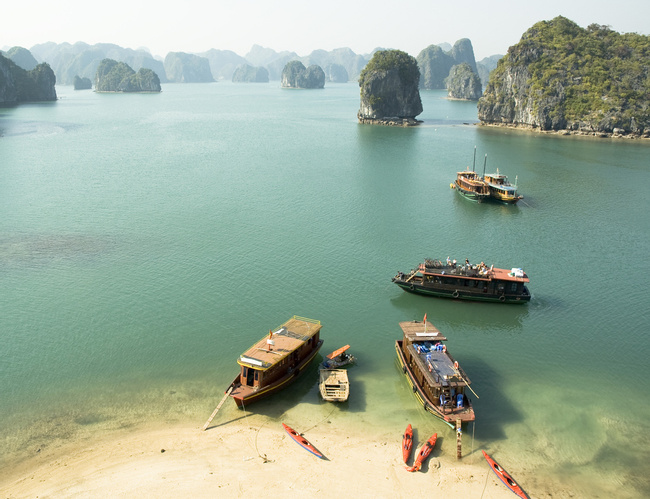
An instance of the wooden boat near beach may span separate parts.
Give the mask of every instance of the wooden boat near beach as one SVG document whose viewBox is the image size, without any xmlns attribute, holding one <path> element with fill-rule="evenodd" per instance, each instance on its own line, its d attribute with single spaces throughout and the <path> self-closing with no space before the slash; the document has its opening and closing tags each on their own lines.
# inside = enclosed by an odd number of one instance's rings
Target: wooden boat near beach
<svg viewBox="0 0 650 499">
<path fill-rule="evenodd" d="M 348 354 L 347 351 L 350 347 L 350 345 L 346 345 L 340 348 L 326 356 L 321 365 L 325 368 L 339 368 L 349 364 L 355 363 L 356 359 L 353 355 Z"/>
<path fill-rule="evenodd" d="M 350 392 L 350 388 L 347 371 L 344 369 L 325 369 L 323 368 L 319 370 L 319 390 L 322 397 L 325 401 L 338 402 L 344 402 L 348 400 Z"/>
<path fill-rule="evenodd" d="M 526 285 L 530 280 L 522 268 L 503 269 L 483 264 L 475 265 L 458 265 L 448 259 L 446 264 L 438 260 L 427 259 L 408 273 L 399 272 L 391 280 L 405 291 L 428 296 L 483 301 L 520 304 L 530 301 L 531 295 Z"/>
<path fill-rule="evenodd" d="M 523 490 L 505 470 L 492 458 L 484 451 L 482 452 L 486 460 L 499 479 L 515 494 L 523 499 L 528 499 L 528 496 Z"/>
<path fill-rule="evenodd" d="M 449 352 L 443 343 L 446 339 L 437 328 L 426 320 L 426 315 L 423 321 L 399 322 L 404 337 L 394 343 L 399 364 L 415 396 L 427 411 L 451 425 L 457 422 L 461 424 L 475 420 L 475 414 L 466 391 L 471 390 L 469 378 Z"/>
<path fill-rule="evenodd" d="M 238 407 L 243 407 L 274 393 L 290 385 L 301 374 L 315 357 L 323 343 L 319 336 L 321 328 L 321 321 L 294 316 L 253 345 L 241 355 L 237 361 L 240 367 L 240 372 L 225 392 L 234 399 Z"/>
</svg>

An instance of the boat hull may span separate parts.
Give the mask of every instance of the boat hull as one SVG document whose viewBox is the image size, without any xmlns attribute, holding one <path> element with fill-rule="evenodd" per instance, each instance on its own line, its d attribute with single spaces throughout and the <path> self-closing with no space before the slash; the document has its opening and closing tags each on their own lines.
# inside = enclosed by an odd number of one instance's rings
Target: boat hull
<svg viewBox="0 0 650 499">
<path fill-rule="evenodd" d="M 287 387 L 302 375 L 306 368 L 316 356 L 324 340 L 319 340 L 312 352 L 298 365 L 296 369 L 282 377 L 273 383 L 263 387 L 258 390 L 244 393 L 240 393 L 236 390 L 242 387 L 239 374 L 231 384 L 234 389 L 230 396 L 235 400 L 237 407 L 242 408 L 273 394 Z"/>
<path fill-rule="evenodd" d="M 473 190 L 469 190 L 464 188 L 456 181 L 454 184 L 455 189 L 460 195 L 469 200 L 474 201 L 480 203 L 491 197 L 487 194 L 479 193 Z"/>
<path fill-rule="evenodd" d="M 443 412 L 424 392 L 417 380 L 415 375 L 408 365 L 401 348 L 401 340 L 397 340 L 395 346 L 398 362 L 402 371 L 416 398 L 426 411 L 432 414 L 453 428 L 455 421 L 467 422 L 474 421 L 475 417 L 469 401 L 467 402 L 470 410 L 461 413 L 447 412 Z"/>
<path fill-rule="evenodd" d="M 431 285 L 423 285 L 394 278 L 392 281 L 405 291 L 416 294 L 436 297 L 466 300 L 520 304 L 527 303 L 532 297 L 524 285 L 525 294 L 510 294 L 506 293 L 500 294 L 487 294 L 483 292 L 475 292 L 465 289 L 445 289 L 437 288 Z"/>
</svg>

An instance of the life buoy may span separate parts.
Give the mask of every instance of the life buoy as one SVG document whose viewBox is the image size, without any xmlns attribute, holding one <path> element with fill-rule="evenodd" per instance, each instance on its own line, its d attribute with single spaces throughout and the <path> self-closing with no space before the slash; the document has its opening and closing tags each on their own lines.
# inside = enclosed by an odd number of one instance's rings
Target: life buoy
<svg viewBox="0 0 650 499">
<path fill-rule="evenodd" d="M 443 345 L 442 348 L 442 352 L 445 353 L 446 353 L 446 345 Z"/>
<path fill-rule="evenodd" d="M 459 294 L 457 290 L 455 290 L 452 295 L 453 298 L 458 298 L 459 296 Z"/>
<path fill-rule="evenodd" d="M 457 361 L 455 361 L 454 364 L 454 368 L 457 369 L 459 368 L 459 365 Z"/>
<path fill-rule="evenodd" d="M 506 299 L 505 295 L 501 295 L 499 298 L 499 299 L 501 302 L 505 302 L 506 300 Z"/>
</svg>

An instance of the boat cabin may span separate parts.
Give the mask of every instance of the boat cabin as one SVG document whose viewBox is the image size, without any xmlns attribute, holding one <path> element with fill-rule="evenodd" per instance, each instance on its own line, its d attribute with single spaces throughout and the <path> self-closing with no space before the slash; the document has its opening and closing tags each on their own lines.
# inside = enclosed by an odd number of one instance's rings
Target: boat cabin
<svg viewBox="0 0 650 499">
<path fill-rule="evenodd" d="M 320 347 L 320 332 L 321 326 L 320 321 L 293 316 L 294 317 L 275 330 L 270 331 L 268 336 L 261 339 L 242 354 L 237 361 L 241 368 L 239 379 L 240 385 L 256 390 L 274 383 L 287 374 L 295 374 L 301 363 L 314 354 L 314 350 Z"/>
</svg>

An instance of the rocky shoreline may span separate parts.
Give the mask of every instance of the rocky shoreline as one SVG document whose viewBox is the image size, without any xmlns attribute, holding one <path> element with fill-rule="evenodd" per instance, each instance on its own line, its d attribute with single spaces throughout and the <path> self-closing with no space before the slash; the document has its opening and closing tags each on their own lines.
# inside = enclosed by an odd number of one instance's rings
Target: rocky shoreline
<svg viewBox="0 0 650 499">
<path fill-rule="evenodd" d="M 505 128 L 514 130 L 535 132 L 543 134 L 547 134 L 565 136 L 578 136 L 585 137 L 608 138 L 637 139 L 650 139 L 650 130 L 641 134 L 625 131 L 617 129 L 613 132 L 595 131 L 591 131 L 579 129 L 573 130 L 569 129 L 553 130 L 543 130 L 538 127 L 526 124 L 492 123 L 481 122 L 476 125 L 482 126 L 500 128 Z"/>
<path fill-rule="evenodd" d="M 360 124 L 366 124 L 388 126 L 394 126 L 405 127 L 416 126 L 422 123 L 423 121 L 412 118 L 389 117 L 379 118 L 372 118 L 364 117 L 358 114 L 358 120 Z"/>
</svg>

